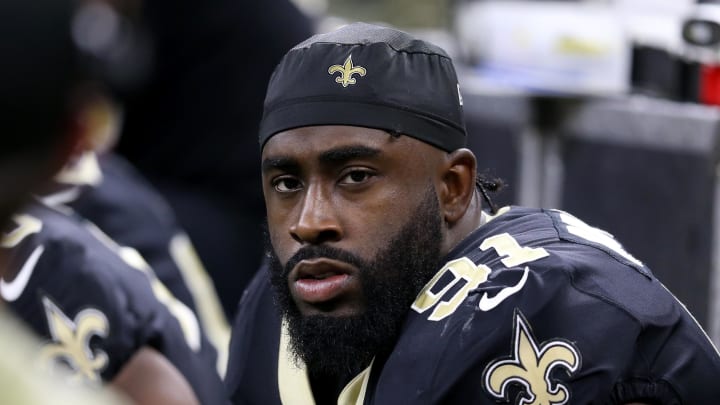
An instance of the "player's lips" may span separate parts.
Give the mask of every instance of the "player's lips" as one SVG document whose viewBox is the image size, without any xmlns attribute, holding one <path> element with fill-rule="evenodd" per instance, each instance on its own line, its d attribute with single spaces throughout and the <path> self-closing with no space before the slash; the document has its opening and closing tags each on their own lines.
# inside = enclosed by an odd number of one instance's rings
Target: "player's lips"
<svg viewBox="0 0 720 405">
<path fill-rule="evenodd" d="M 349 292 L 354 289 L 356 268 L 348 263 L 326 258 L 314 258 L 299 262 L 291 271 L 289 275 L 289 281 L 291 292 L 295 298 L 309 304 L 317 304 L 333 300 Z"/>
</svg>

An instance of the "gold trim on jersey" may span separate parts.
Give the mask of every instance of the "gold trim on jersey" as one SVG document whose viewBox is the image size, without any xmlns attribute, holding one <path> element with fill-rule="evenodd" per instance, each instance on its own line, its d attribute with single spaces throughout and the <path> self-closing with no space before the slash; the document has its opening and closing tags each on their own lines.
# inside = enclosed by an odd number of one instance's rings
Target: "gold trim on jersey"
<svg viewBox="0 0 720 405">
<path fill-rule="evenodd" d="M 221 377 L 225 376 L 228 357 L 228 349 L 230 338 L 230 328 L 223 311 L 213 283 L 196 252 L 188 236 L 183 233 L 177 233 L 171 240 L 168 247 L 171 256 L 180 271 L 182 277 L 191 294 L 197 309 L 197 316 L 208 339 L 218 352 L 216 367 Z"/>
<path fill-rule="evenodd" d="M 133 248 L 119 245 L 99 228 L 91 222 L 85 221 L 84 226 L 95 238 L 116 254 L 131 268 L 141 272 L 145 275 L 153 293 L 156 299 L 165 306 L 173 317 L 177 320 L 185 338 L 187 345 L 195 352 L 199 352 L 202 344 L 202 335 L 199 322 L 194 312 L 174 296 L 170 290 L 164 285 L 156 275 L 151 267 L 145 260 L 139 252 Z"/>
<path fill-rule="evenodd" d="M 315 405 L 315 403 L 306 367 L 304 363 L 293 355 L 290 349 L 290 338 L 286 323 L 283 320 L 281 331 L 278 358 L 278 388 L 281 400 L 284 405 Z M 369 366 L 349 382 L 339 394 L 337 405 L 362 405 L 365 398 L 373 361 Z"/>
<path fill-rule="evenodd" d="M 33 234 L 41 232 L 43 226 L 42 221 L 32 216 L 24 214 L 17 214 L 19 215 L 14 215 L 12 219 L 17 226 L 8 232 L 2 235 L 0 242 L 0 247 L 5 248 L 14 248 L 19 244 L 27 237 Z"/>
<path fill-rule="evenodd" d="M 102 182 L 103 176 L 95 153 L 89 151 L 84 153 L 74 161 L 65 166 L 56 176 L 55 179 L 58 183 L 77 185 L 97 185 Z"/>
<path fill-rule="evenodd" d="M 347 384 L 338 397 L 338 405 L 362 405 L 366 395 L 370 375 L 374 359 L 373 359 L 368 367 Z"/>
<path fill-rule="evenodd" d="M 305 365 L 299 359 L 295 359 L 290 350 L 290 339 L 288 330 L 285 321 L 283 321 L 280 339 L 278 361 L 278 386 L 281 402 L 286 405 L 315 405 L 315 403 Z"/>
<path fill-rule="evenodd" d="M 511 207 L 507 206 L 506 206 L 499 209 L 498 210 L 496 214 L 489 214 L 484 211 L 481 211 L 481 226 L 485 224 L 510 211 Z"/>
</svg>

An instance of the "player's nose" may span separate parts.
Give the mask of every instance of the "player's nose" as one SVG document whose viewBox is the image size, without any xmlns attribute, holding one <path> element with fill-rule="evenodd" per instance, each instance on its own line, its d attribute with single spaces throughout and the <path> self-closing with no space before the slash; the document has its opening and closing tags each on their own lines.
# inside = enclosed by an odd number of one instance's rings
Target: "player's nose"
<svg viewBox="0 0 720 405">
<path fill-rule="evenodd" d="M 291 226 L 289 231 L 294 240 L 302 244 L 318 244 L 340 240 L 342 237 L 342 230 L 339 218 L 328 191 L 319 186 L 311 185 L 307 189 L 301 202 L 300 210 L 297 218 Z"/>
</svg>

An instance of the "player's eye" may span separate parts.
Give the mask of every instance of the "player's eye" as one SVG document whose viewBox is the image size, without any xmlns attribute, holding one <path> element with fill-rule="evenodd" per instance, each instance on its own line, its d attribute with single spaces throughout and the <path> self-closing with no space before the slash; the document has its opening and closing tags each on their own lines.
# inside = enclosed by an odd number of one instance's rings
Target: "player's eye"
<svg viewBox="0 0 720 405">
<path fill-rule="evenodd" d="M 347 184 L 351 185 L 364 183 L 368 180 L 374 175 L 371 171 L 360 169 L 353 169 L 347 173 L 341 178 L 340 183 L 343 184 Z"/>
<path fill-rule="evenodd" d="M 281 177 L 274 179 L 272 184 L 276 191 L 283 193 L 291 192 L 296 191 L 302 187 L 301 183 L 297 178 L 292 177 L 284 176 L 286 177 Z"/>
</svg>

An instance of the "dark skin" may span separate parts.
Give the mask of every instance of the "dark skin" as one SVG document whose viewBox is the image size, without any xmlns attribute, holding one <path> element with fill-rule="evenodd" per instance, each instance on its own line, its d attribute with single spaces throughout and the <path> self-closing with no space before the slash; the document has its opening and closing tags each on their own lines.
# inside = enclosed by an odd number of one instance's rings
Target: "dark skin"
<svg viewBox="0 0 720 405">
<path fill-rule="evenodd" d="M 294 129 L 272 136 L 263 149 L 263 188 L 267 206 L 270 237 L 278 257 L 283 264 L 304 245 L 325 244 L 345 250 L 370 260 L 405 223 L 408 212 L 418 205 L 430 180 L 436 190 L 445 222 L 443 255 L 480 224 L 480 204 L 474 189 L 475 158 L 469 150 L 463 149 L 448 153 L 407 136 L 394 137 L 381 130 L 343 126 L 320 126 Z M 290 289 L 296 304 L 304 315 L 323 313 L 338 316 L 356 314 L 363 310 L 363 294 L 355 276 L 357 269 L 346 264 L 323 259 L 301 261 L 290 274 Z M 347 275 L 332 307 L 328 308 L 323 300 L 313 296 L 303 296 L 297 278 L 310 273 L 341 273 Z"/>
<path fill-rule="evenodd" d="M 418 205 L 429 181 L 435 189 L 444 223 L 442 253 L 446 254 L 466 236 L 480 225 L 481 211 L 480 197 L 475 186 L 476 160 L 471 151 L 463 148 L 449 153 L 407 136 L 394 137 L 382 130 L 344 126 L 316 126 L 298 128 L 282 132 L 269 139 L 262 151 L 262 181 L 268 216 L 268 225 L 271 241 L 280 261 L 284 264 L 303 246 L 326 244 L 351 252 L 365 259 L 371 259 L 405 223 L 409 211 Z M 293 299 L 303 315 L 322 314 L 336 316 L 346 316 L 363 312 L 364 305 L 363 291 L 356 277 L 357 269 L 347 264 L 326 259 L 312 259 L 298 263 L 290 274 L 288 281 Z M 336 398 L 338 389 L 331 384 L 312 384 L 316 398 Z M 302 281 L 310 276 L 320 278 L 336 274 L 338 279 L 318 288 L 314 280 Z M 326 287 L 330 292 L 316 293 Z M 318 392 L 322 388 L 336 392 Z M 647 405 L 638 402 L 627 405 Z"/>
<path fill-rule="evenodd" d="M 268 223 L 271 240 L 280 261 L 284 264 L 303 246 L 328 245 L 370 260 L 389 242 L 408 221 L 409 215 L 427 195 L 428 186 L 432 186 L 436 193 L 444 220 L 442 254 L 446 253 L 480 223 L 480 205 L 474 187 L 475 160 L 471 152 L 465 149 L 448 153 L 406 136 L 394 137 L 383 131 L 364 128 L 341 126 L 320 126 L 295 129 L 276 135 L 269 140 L 263 151 L 263 184 L 268 212 Z M 288 282 L 293 300 L 303 315 L 349 316 L 364 312 L 365 299 L 358 277 L 358 269 L 347 263 L 321 258 L 301 261 L 291 271 Z M 348 381 L 339 381 L 340 376 L 310 376 L 316 399 L 320 404 L 324 398 L 334 403 L 338 393 Z M 336 275 L 337 280 L 329 282 L 328 292 L 316 294 L 320 282 L 305 279 L 311 276 L 331 279 Z M 424 156 L 421 160 L 413 160 L 412 156 Z"/>
</svg>

